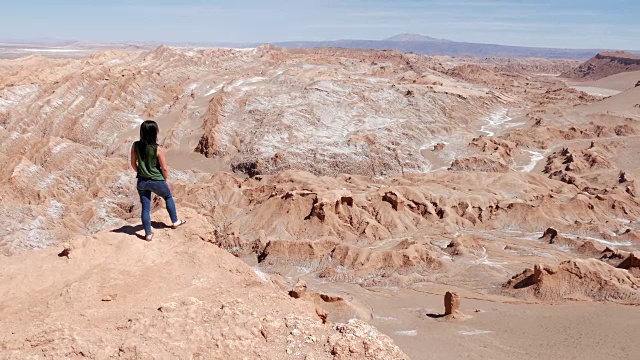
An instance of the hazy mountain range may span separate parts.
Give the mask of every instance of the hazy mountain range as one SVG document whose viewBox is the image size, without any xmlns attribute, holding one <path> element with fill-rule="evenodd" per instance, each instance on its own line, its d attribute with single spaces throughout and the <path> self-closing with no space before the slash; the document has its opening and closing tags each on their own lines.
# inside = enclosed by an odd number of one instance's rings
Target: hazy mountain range
<svg viewBox="0 0 640 360">
<path fill-rule="evenodd" d="M 350 40 L 283 42 L 274 44 L 278 46 L 295 48 L 326 47 L 367 48 L 379 50 L 396 50 L 428 55 L 440 55 L 461 56 L 468 55 L 480 57 L 533 57 L 555 59 L 559 58 L 568 59 L 587 59 L 599 52 L 608 49 L 572 49 L 550 48 L 516 46 L 463 42 L 459 42 L 415 34 L 401 34 L 382 40 Z"/>
<path fill-rule="evenodd" d="M 516 46 L 465 42 L 440 39 L 423 35 L 406 33 L 397 35 L 381 40 L 366 40 L 350 39 L 323 41 L 296 41 L 274 42 L 273 45 L 288 48 L 303 48 L 326 47 L 355 48 L 383 50 L 395 50 L 427 55 L 474 56 L 481 57 L 513 57 L 520 58 L 531 57 L 553 59 L 576 59 L 585 60 L 602 51 L 616 49 L 570 49 Z M 100 48 L 106 47 L 129 48 L 150 48 L 162 44 L 178 46 L 218 46 L 238 48 L 258 47 L 261 43 L 197 42 L 126 42 L 94 42 Z M 93 42 L 84 41 L 78 42 L 70 41 L 38 39 L 31 41 L 4 41 L 7 47 L 8 43 L 21 44 L 31 43 L 41 46 L 53 46 L 71 49 L 76 47 L 83 49 L 89 48 Z M 638 50 L 630 52 L 640 54 Z"/>
</svg>

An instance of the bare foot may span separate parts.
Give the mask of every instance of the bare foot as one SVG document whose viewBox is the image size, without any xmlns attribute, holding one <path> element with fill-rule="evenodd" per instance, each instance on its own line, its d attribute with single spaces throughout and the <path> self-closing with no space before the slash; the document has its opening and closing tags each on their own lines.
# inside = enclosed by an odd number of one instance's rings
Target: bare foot
<svg viewBox="0 0 640 360">
<path fill-rule="evenodd" d="M 172 224 L 172 229 L 175 229 L 180 226 L 186 223 L 186 220 L 180 220 L 177 222 Z"/>
</svg>

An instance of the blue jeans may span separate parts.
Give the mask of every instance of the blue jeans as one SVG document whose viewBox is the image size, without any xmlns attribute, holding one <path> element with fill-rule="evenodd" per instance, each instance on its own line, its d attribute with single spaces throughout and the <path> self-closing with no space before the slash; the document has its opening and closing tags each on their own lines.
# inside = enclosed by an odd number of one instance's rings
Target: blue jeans
<svg viewBox="0 0 640 360">
<path fill-rule="evenodd" d="M 145 235 L 148 236 L 152 234 L 150 213 L 151 203 L 151 194 L 152 192 L 161 197 L 165 200 L 167 210 L 171 219 L 172 223 L 176 223 L 178 220 L 176 210 L 175 203 L 170 190 L 166 182 L 162 180 L 163 181 L 139 178 L 137 184 L 137 188 L 142 206 L 141 218 L 145 231 Z"/>
</svg>

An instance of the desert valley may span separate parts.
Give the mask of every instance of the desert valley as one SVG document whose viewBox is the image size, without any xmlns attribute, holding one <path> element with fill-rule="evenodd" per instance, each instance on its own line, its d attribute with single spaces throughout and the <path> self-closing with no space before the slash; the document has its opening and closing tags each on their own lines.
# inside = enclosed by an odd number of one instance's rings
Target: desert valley
<svg viewBox="0 0 640 360">
<path fill-rule="evenodd" d="M 42 51 L 0 59 L 0 358 L 247 359 L 594 359 L 633 358 L 640 348 L 635 336 L 640 324 L 640 202 L 635 184 L 640 176 L 640 56 L 624 52 L 601 52 L 588 60 L 420 55 L 396 51 L 326 48 L 297 49 L 265 45 L 253 48 L 133 47 L 82 49 L 74 56 Z M 135 176 L 129 165 L 130 144 L 139 138 L 139 125 L 148 118 L 158 122 L 170 169 L 169 183 L 186 225 L 172 231 L 161 198 L 153 201 L 154 242 L 144 241 Z"/>
</svg>

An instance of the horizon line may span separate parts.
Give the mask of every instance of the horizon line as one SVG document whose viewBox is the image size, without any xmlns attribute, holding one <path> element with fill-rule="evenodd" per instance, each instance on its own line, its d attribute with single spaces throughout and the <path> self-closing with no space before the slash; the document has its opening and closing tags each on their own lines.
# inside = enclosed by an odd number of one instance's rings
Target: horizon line
<svg viewBox="0 0 640 360">
<path fill-rule="evenodd" d="M 493 45 L 507 47 L 538 49 L 573 50 L 606 51 L 626 51 L 634 53 L 640 52 L 640 49 L 597 48 L 597 47 L 588 48 L 576 47 L 533 46 L 505 44 L 486 42 L 480 42 L 460 41 L 441 38 L 437 38 L 417 33 L 409 33 L 405 32 L 396 34 L 380 39 L 347 38 L 337 39 L 313 40 L 303 40 L 253 41 L 243 41 L 239 42 L 227 41 L 187 41 L 145 40 L 99 40 L 60 38 L 50 38 L 46 37 L 40 38 L 0 38 L 0 44 L 9 44 L 13 45 L 22 44 L 40 43 L 44 44 L 67 43 L 76 43 L 87 42 L 85 43 L 107 44 L 138 45 L 136 44 L 179 46 L 180 44 L 187 45 L 206 45 L 214 47 L 228 45 L 234 45 L 234 47 L 253 47 L 270 44 L 274 45 L 283 44 L 308 43 L 311 44 L 315 43 L 338 42 L 346 41 L 363 42 L 418 43 L 427 43 L 431 40 L 389 40 L 396 36 L 405 35 L 418 36 L 433 39 L 430 41 L 439 41 L 462 44 Z"/>
</svg>

